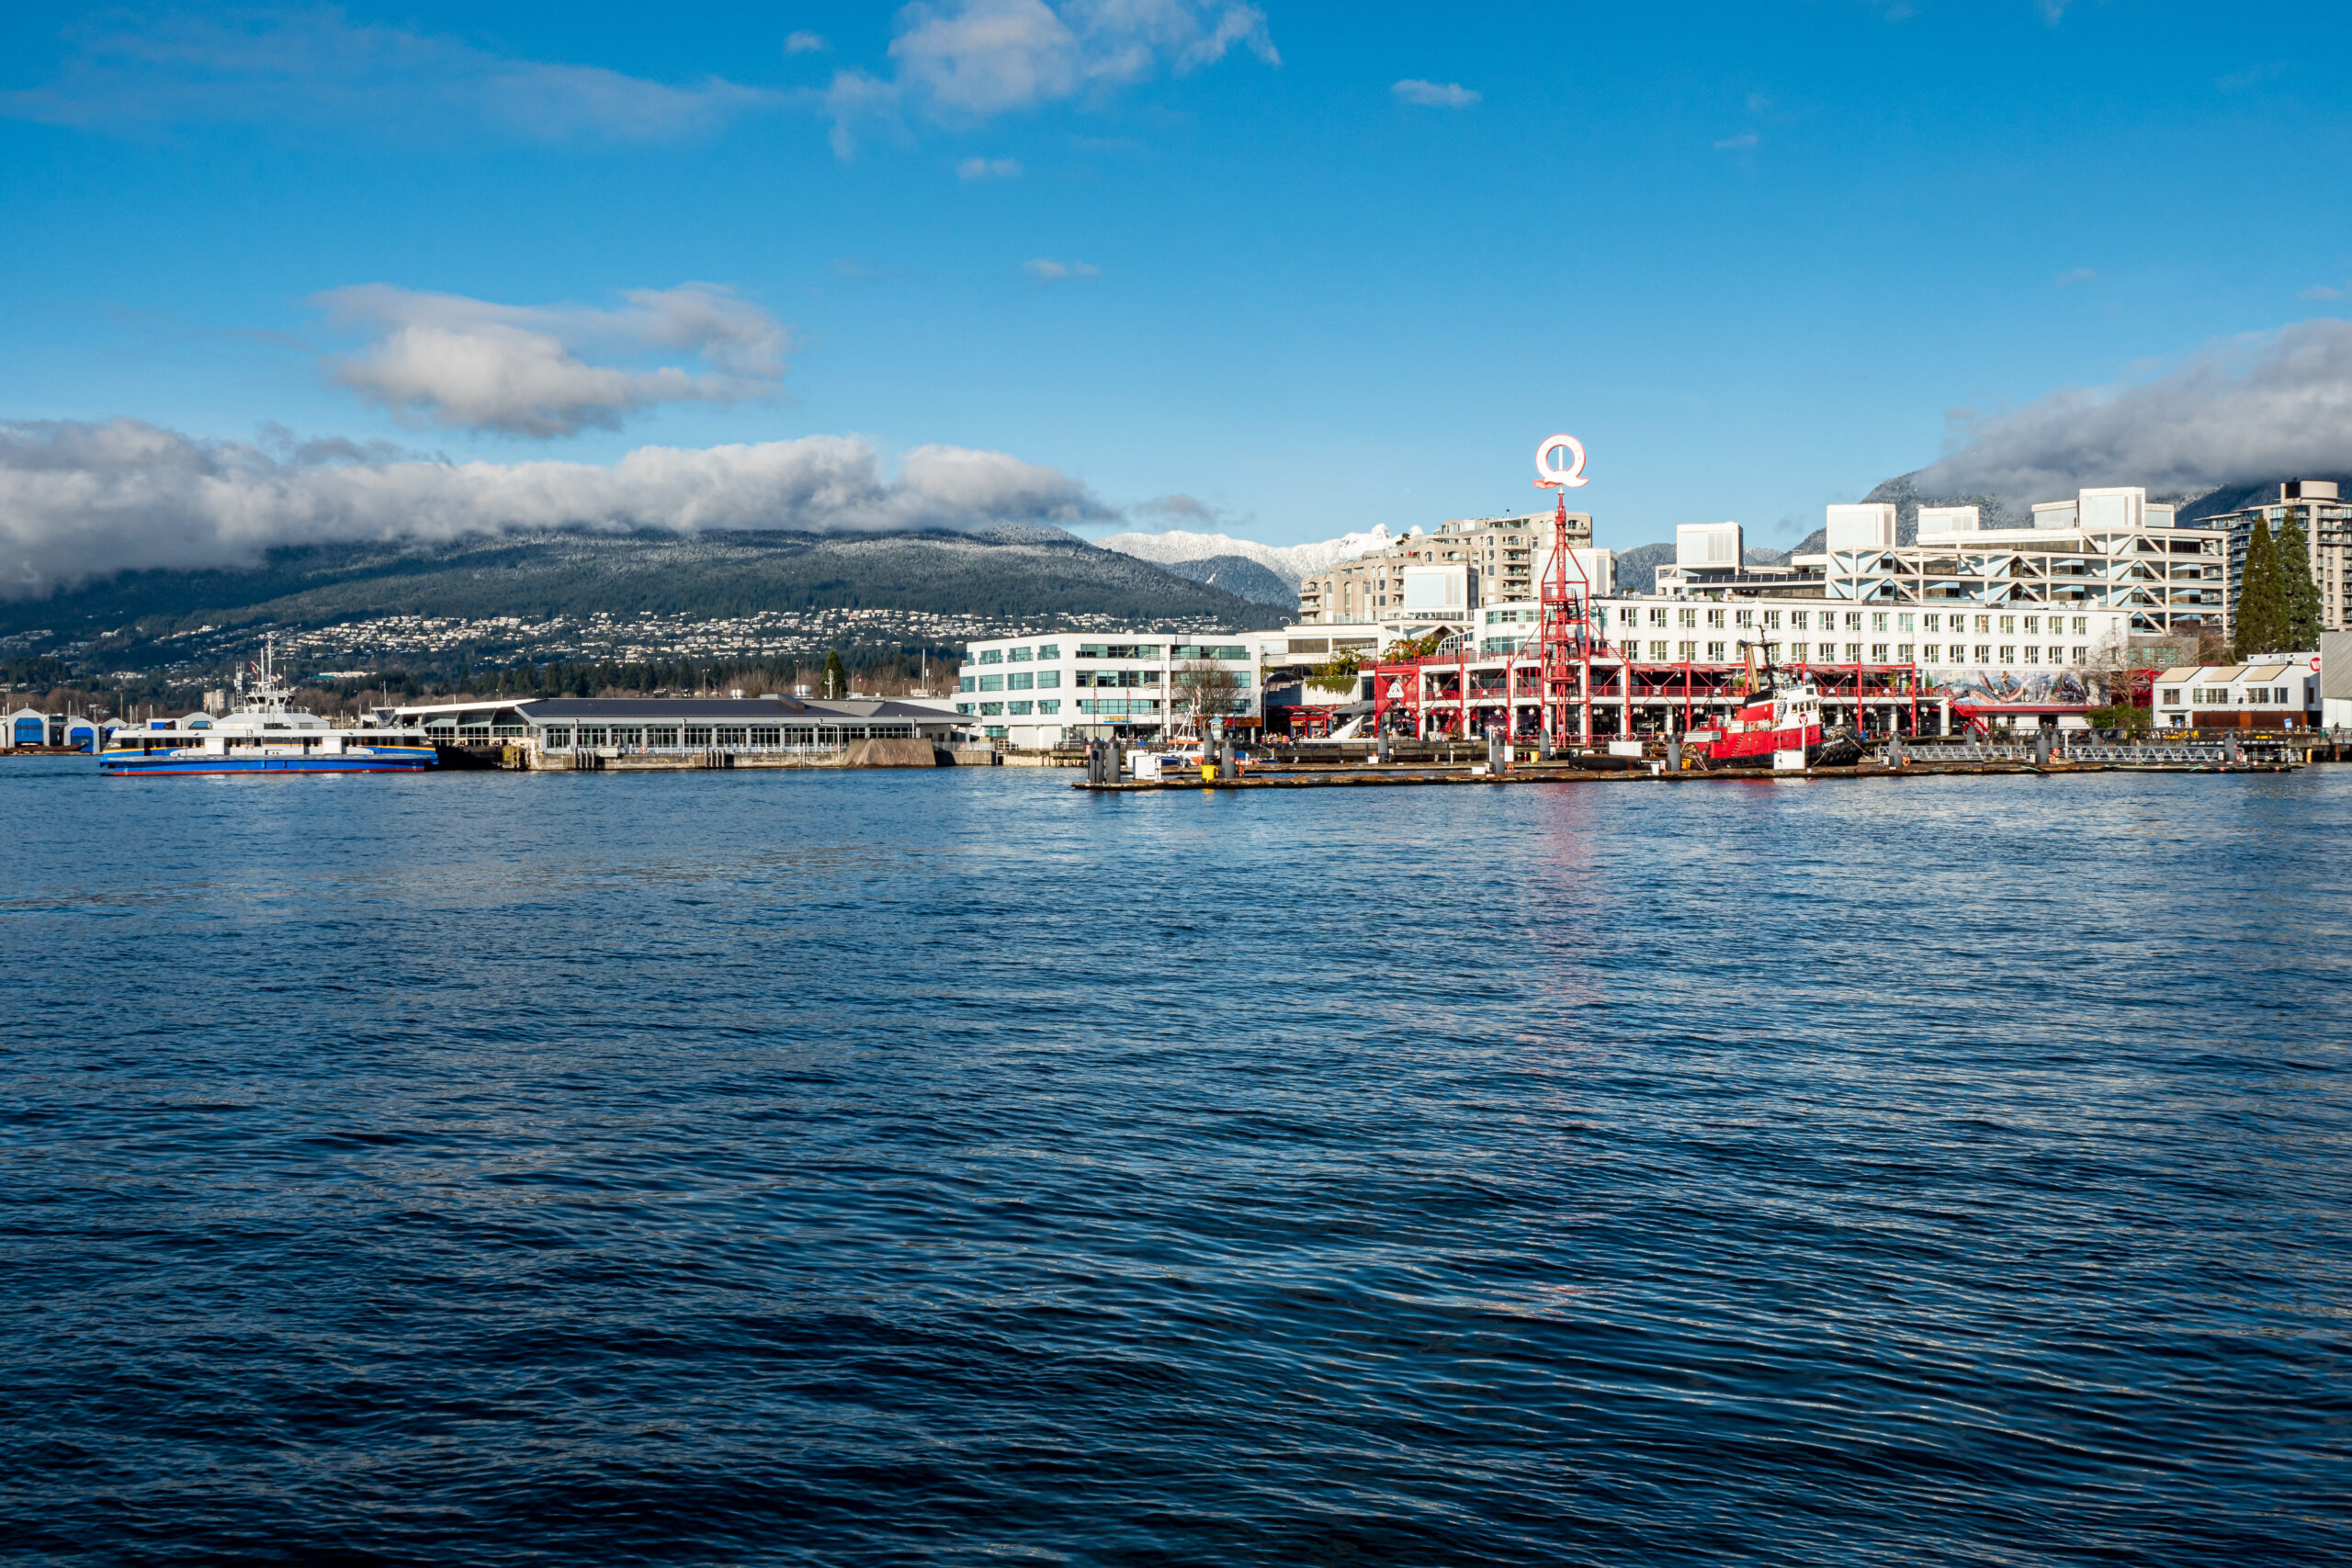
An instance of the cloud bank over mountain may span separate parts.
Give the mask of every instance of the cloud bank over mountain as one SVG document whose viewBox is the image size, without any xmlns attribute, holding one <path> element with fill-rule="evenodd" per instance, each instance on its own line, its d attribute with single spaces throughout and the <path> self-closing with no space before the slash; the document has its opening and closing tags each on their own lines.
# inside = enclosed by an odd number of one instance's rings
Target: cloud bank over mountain
<svg viewBox="0 0 2352 1568">
<path fill-rule="evenodd" d="M 2352 470 L 2352 323 L 2330 317 L 2214 344 L 2175 368 L 2143 383 L 2057 391 L 2011 413 L 1960 423 L 1965 444 L 1908 479 L 1921 495 L 1991 494 L 2021 503 L 2060 498 L 2087 485 L 2144 485 L 2154 494 L 2194 496 L 2224 485 Z"/>
<path fill-rule="evenodd" d="M 826 436 L 699 449 L 643 446 L 609 464 L 548 461 L 450 463 L 348 442 L 251 444 L 207 441 L 137 421 L 0 423 L 0 597 L 30 597 L 125 570 L 248 565 L 275 545 L 406 539 L 431 540 L 560 527 L 599 529 L 872 531 L 978 528 L 1013 523 L 1071 525 L 1110 521 L 1120 515 L 1069 475 L 1001 453 L 929 445 L 904 453 L 892 478 L 874 445 L 855 437 Z"/>
</svg>

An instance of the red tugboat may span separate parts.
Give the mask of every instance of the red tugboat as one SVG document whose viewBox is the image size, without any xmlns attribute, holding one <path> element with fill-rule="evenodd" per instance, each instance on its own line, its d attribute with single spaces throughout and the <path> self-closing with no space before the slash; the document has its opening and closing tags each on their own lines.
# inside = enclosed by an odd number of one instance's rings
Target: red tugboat
<svg viewBox="0 0 2352 1568">
<path fill-rule="evenodd" d="M 1708 767 L 1788 767 L 1849 764 L 1860 759 L 1861 745 L 1849 734 L 1824 735 L 1820 693 L 1809 677 L 1785 677 L 1765 667 L 1770 688 L 1759 696 L 1754 645 L 1749 647 L 1748 696 L 1735 716 L 1688 732 L 1683 739 L 1686 753 Z"/>
</svg>

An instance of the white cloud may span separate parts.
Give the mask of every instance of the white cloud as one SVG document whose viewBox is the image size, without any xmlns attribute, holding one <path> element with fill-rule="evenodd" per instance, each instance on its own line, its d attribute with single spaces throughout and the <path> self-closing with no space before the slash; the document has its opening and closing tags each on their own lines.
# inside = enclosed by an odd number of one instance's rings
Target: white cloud
<svg viewBox="0 0 2352 1568">
<path fill-rule="evenodd" d="M 117 129 L 205 122 L 290 122 L 324 128 L 386 127 L 434 139 L 484 130 L 540 141 L 670 140 L 705 132 L 744 112 L 783 106 L 781 96 L 713 77 L 679 87 L 598 67 L 506 58 L 447 37 L 351 22 L 336 8 L 229 12 L 222 20 L 174 11 L 147 21 L 81 33 L 58 78 L 42 86 L 0 94 L 0 116 L 86 128 Z"/>
<path fill-rule="evenodd" d="M 1461 108 L 1473 106 L 1482 101 L 1482 94 L 1453 83 L 1440 84 L 1419 79 L 1404 79 L 1393 84 L 1391 91 L 1400 101 L 1421 107 L 1450 108 Z"/>
<path fill-rule="evenodd" d="M 835 151 L 847 157 L 858 124 L 913 114 L 938 123 L 964 128 L 1002 114 L 1101 93 L 1146 79 L 1164 66 L 1179 75 L 1215 62 L 1239 46 L 1271 64 L 1280 63 L 1261 10 L 1238 0 L 1063 0 L 1057 7 L 1042 0 L 948 0 L 943 4 L 909 4 L 897 14 L 888 78 L 854 69 L 838 73 L 828 94 Z"/>
<path fill-rule="evenodd" d="M 2337 287 L 2320 285 L 2304 289 L 2298 294 L 2297 299 L 2311 301 L 2321 301 L 2336 299 L 2344 297 L 2345 289 Z"/>
<path fill-rule="evenodd" d="M 857 437 L 826 436 L 703 449 L 642 447 L 608 465 L 540 461 L 508 464 L 430 462 L 344 442 L 257 445 L 203 441 L 136 421 L 51 422 L 0 424 L 0 597 L 27 597 L 126 570 L 208 568 L 250 563 L 273 545 L 456 537 L 549 528 L 837 531 L 976 527 L 1002 523 L 1087 524 L 1118 515 L 1067 474 L 998 453 L 928 445 L 904 454 L 895 478 L 886 477 L 876 448 Z"/>
<path fill-rule="evenodd" d="M 2095 270 L 2087 267 L 2077 267 L 2056 276 L 2055 281 L 2058 287 L 2064 288 L 2082 283 L 2096 281 L 2098 276 Z"/>
<path fill-rule="evenodd" d="M 1747 131 L 1713 142 L 1713 149 L 1719 152 L 1726 152 L 1752 150 L 1759 144 L 1760 138 L 1757 132 Z"/>
<path fill-rule="evenodd" d="M 805 30 L 795 30 L 787 35 L 784 46 L 786 54 L 826 51 L 829 47 L 826 39 L 820 33 Z"/>
<path fill-rule="evenodd" d="M 2142 484 L 2156 493 L 2200 493 L 2221 485 L 2296 476 L 2352 471 L 2352 321 L 2317 318 L 2267 333 L 2220 342 L 2157 378 L 2139 384 L 2062 390 L 2009 414 L 1967 424 L 1965 445 L 1915 477 L 1922 494 L 1990 493 L 2022 502 L 2053 499 L 2089 485 Z"/>
<path fill-rule="evenodd" d="M 956 170 L 959 180 L 976 181 L 1016 178 L 1023 173 L 1023 167 L 1017 160 L 1010 158 L 988 159 L 971 156 L 958 164 Z"/>
<path fill-rule="evenodd" d="M 1039 282 L 1050 284 L 1073 279 L 1091 279 L 1101 276 L 1100 269 L 1091 264 L 1077 261 L 1067 263 L 1050 258 L 1036 258 L 1023 263 L 1022 270 Z"/>
<path fill-rule="evenodd" d="M 335 325 L 359 328 L 372 338 L 359 352 L 326 362 L 333 378 L 406 422 L 534 437 L 569 435 L 586 426 L 615 427 L 630 412 L 669 401 L 734 401 L 773 393 L 784 372 L 788 333 L 770 314 L 716 285 L 686 284 L 674 288 L 628 290 L 622 308 L 521 307 L 374 284 L 334 290 L 315 299 Z M 670 364 L 639 368 L 590 362 L 582 354 L 599 347 L 638 356 L 691 355 L 706 367 L 698 373 Z"/>
</svg>

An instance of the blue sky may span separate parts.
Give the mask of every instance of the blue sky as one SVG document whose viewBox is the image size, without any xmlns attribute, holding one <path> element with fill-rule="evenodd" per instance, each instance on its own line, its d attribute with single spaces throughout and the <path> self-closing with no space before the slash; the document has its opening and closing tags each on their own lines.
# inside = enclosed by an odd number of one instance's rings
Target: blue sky
<svg viewBox="0 0 2352 1568">
<path fill-rule="evenodd" d="M 2333 332 L 2352 272 L 2345 205 L 2346 15 L 2324 6 L 1820 1 L 1731 6 L 1363 6 L 1019 0 L 927 7 L 352 5 L 341 9 L 104 11 L 19 1 L 0 29 L 0 421 L 145 421 L 198 442 L 337 436 L 485 463 L 611 464 L 631 449 L 864 436 L 883 466 L 938 445 L 1002 454 L 1067 479 L 1080 532 L 1215 524 L 1275 544 L 1531 503 L 1533 444 L 1556 429 L 1586 441 L 1601 543 L 1632 546 L 1694 519 L 1739 518 L 1758 542 L 1788 544 L 1844 501 L 1990 428 L 2059 452 L 2036 471 L 2129 483 L 2154 410 L 2177 483 L 2271 458 L 2203 449 L 2203 399 L 2284 374 L 2297 407 L 2352 378 Z M 2086 403 L 2143 432 L 2142 446 L 2085 436 Z M 2345 440 L 2335 420 L 2278 459 L 2322 462 Z M 516 415 L 499 401 L 543 371 L 554 398 Z"/>
</svg>

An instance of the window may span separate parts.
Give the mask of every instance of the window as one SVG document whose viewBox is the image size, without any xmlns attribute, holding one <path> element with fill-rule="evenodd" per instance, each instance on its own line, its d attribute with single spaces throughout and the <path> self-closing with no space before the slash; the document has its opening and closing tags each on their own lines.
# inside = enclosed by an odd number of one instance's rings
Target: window
<svg viewBox="0 0 2352 1568">
<path fill-rule="evenodd" d="M 2196 705 L 2226 705 L 2228 694 L 2226 688 L 2194 688 L 2193 697 Z"/>
<path fill-rule="evenodd" d="M 1725 626 L 1725 612 L 1721 609 L 1712 609 L 1707 612 L 1707 626 L 1712 629 L 1720 629 Z"/>
<path fill-rule="evenodd" d="M 1079 646 L 1078 658 L 1155 660 L 1160 656 L 1161 645 L 1088 644 Z"/>
<path fill-rule="evenodd" d="M 2087 635 L 2087 617 L 2083 615 L 2077 615 L 2073 618 L 2073 629 L 2075 635 Z"/>
<path fill-rule="evenodd" d="M 1000 649 L 987 649 L 979 653 L 976 661 L 980 664 L 995 664 L 1003 662 L 1003 652 Z"/>
<path fill-rule="evenodd" d="M 753 727 L 750 732 L 750 744 L 755 747 L 775 747 L 781 743 L 780 728 L 773 727 Z"/>
<path fill-rule="evenodd" d="M 647 732 L 647 743 L 653 747 L 674 748 L 679 744 L 679 731 L 675 726 L 649 728 Z"/>
<path fill-rule="evenodd" d="M 1846 663 L 1858 664 L 1861 663 L 1862 648 L 1860 644 L 1848 643 L 1846 647 Z"/>
<path fill-rule="evenodd" d="M 1975 630 L 1980 634 L 1989 632 L 1990 628 L 1990 615 L 1980 615 L 1975 617 Z"/>
<path fill-rule="evenodd" d="M 1687 608 L 1679 610 L 1678 617 L 1679 626 L 1682 628 L 1689 629 L 1695 628 L 1697 624 L 1695 609 Z"/>
<path fill-rule="evenodd" d="M 1041 699 L 1036 704 L 1036 711 L 1041 715 L 1057 715 L 1060 706 L 1058 699 Z"/>
<path fill-rule="evenodd" d="M 741 746 L 747 743 L 747 728 L 741 727 L 722 727 L 717 728 L 716 742 L 722 746 Z"/>
<path fill-rule="evenodd" d="M 1790 626 L 1793 630 L 1803 631 L 1807 629 L 1809 621 L 1809 612 L 1802 610 L 1790 612 Z"/>
<path fill-rule="evenodd" d="M 1664 661 L 1669 657 L 1668 642 L 1654 639 L 1650 644 L 1650 657 L 1653 661 Z"/>
<path fill-rule="evenodd" d="M 2040 649 L 2036 645 L 2028 644 L 2023 648 L 2024 662 L 2029 665 L 2038 664 Z"/>
<path fill-rule="evenodd" d="M 687 726 L 684 730 L 684 744 L 690 747 L 707 747 L 712 743 L 712 729 L 707 726 Z"/>
<path fill-rule="evenodd" d="M 1887 644 L 1871 644 L 1870 653 L 1871 664 L 1884 664 L 1887 660 Z"/>
<path fill-rule="evenodd" d="M 1649 625 L 1654 627 L 1665 627 L 1668 624 L 1668 611 L 1663 607 L 1652 607 L 1649 612 Z"/>
<path fill-rule="evenodd" d="M 1871 630 L 1883 633 L 1888 629 L 1888 615 L 1883 612 L 1876 612 L 1871 615 Z"/>
<path fill-rule="evenodd" d="M 561 750 L 570 748 L 571 741 L 571 730 L 567 727 L 549 728 L 545 733 L 545 744 L 550 749 Z"/>
<path fill-rule="evenodd" d="M 2075 658 L 2075 663 L 2078 666 L 2087 665 L 2088 660 L 2088 649 L 2084 647 L 2078 646 L 2074 649 Z"/>
<path fill-rule="evenodd" d="M 958 691 L 967 693 L 976 690 L 975 678 L 971 676 L 960 676 L 959 681 Z"/>
<path fill-rule="evenodd" d="M 1939 630 L 1939 615 L 1936 613 L 1928 613 L 1924 617 L 1924 629 L 1929 632 L 1935 632 Z"/>
<path fill-rule="evenodd" d="M 2002 615 L 1999 619 L 1999 630 L 2006 634 L 2013 634 L 2016 629 L 2016 617 L 2012 615 Z"/>
<path fill-rule="evenodd" d="M 1907 633 L 1914 630 L 1914 616 L 1908 613 L 1898 615 L 1898 629 L 1903 632 Z"/>
<path fill-rule="evenodd" d="M 1033 703 L 1026 701 L 1014 701 L 1007 704 L 1008 714 L 1014 716 L 1027 716 L 1032 712 Z"/>
<path fill-rule="evenodd" d="M 1001 692 L 1005 689 L 1005 677 L 1001 674 L 979 676 L 978 690 L 984 693 L 992 692 Z"/>
<path fill-rule="evenodd" d="M 1725 644 L 1721 641 L 1710 641 L 1707 645 L 1707 660 L 1712 662 L 1721 662 L 1725 660 Z"/>
<path fill-rule="evenodd" d="M 956 706 L 956 711 L 962 715 L 970 716 L 974 711 L 974 705 L 970 703 L 957 703 Z"/>
<path fill-rule="evenodd" d="M 1012 672 L 1007 678 L 1007 690 L 1029 690 L 1034 688 L 1035 676 L 1034 671 Z"/>
<path fill-rule="evenodd" d="M 1002 702 L 984 702 L 979 705 L 980 715 L 984 716 L 1002 716 L 1003 705 Z"/>
<path fill-rule="evenodd" d="M 1696 642 L 1685 639 L 1677 644 L 1677 658 L 1682 661 L 1692 661 L 1696 656 Z"/>
<path fill-rule="evenodd" d="M 1999 649 L 1999 663 L 2005 667 L 2016 662 L 2016 650 L 2014 645 L 2001 645 Z"/>
<path fill-rule="evenodd" d="M 1741 627 L 1751 627 L 1755 623 L 1753 610 L 1742 609 L 1735 612 L 1734 620 L 1736 626 Z"/>
<path fill-rule="evenodd" d="M 1060 657 L 1057 644 L 1043 644 L 1038 646 L 1036 650 L 1038 660 L 1048 661 L 1057 660 Z"/>
<path fill-rule="evenodd" d="M 2168 688 L 2160 690 L 2158 699 L 2161 705 L 2176 706 L 2180 705 L 2180 688 Z"/>
<path fill-rule="evenodd" d="M 1800 642 L 1789 645 L 1789 657 L 1792 662 L 1802 663 L 1807 660 L 1808 644 Z"/>
<path fill-rule="evenodd" d="M 1929 644 L 1923 645 L 1920 650 L 1920 662 L 1927 664 L 1934 664 L 1939 662 L 1940 645 Z"/>
<path fill-rule="evenodd" d="M 1035 671 L 1035 689 L 1057 689 L 1060 683 L 1060 671 L 1048 669 Z"/>
<path fill-rule="evenodd" d="M 2024 617 L 2023 624 L 2023 631 L 2030 635 L 2038 634 L 2040 629 L 2040 616 L 2030 615 Z"/>
<path fill-rule="evenodd" d="M 1763 626 L 1768 629 L 1778 629 L 1781 623 L 1781 612 L 1775 610 L 1768 610 L 1763 613 Z"/>
<path fill-rule="evenodd" d="M 1033 649 L 1025 648 L 1016 648 L 1007 650 L 1007 657 L 1010 661 L 1020 662 L 1031 661 Z"/>
</svg>

